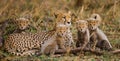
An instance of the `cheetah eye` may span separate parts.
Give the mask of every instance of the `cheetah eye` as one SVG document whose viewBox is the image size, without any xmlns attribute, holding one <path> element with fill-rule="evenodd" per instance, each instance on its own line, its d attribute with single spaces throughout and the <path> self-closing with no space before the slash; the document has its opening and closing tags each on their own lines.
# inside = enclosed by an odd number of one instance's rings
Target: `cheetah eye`
<svg viewBox="0 0 120 61">
<path fill-rule="evenodd" d="M 63 16 L 64 20 L 66 17 L 67 16 Z"/>
<path fill-rule="evenodd" d="M 65 17 L 61 17 L 66 20 L 66 17 L 64 16 Z"/>
</svg>

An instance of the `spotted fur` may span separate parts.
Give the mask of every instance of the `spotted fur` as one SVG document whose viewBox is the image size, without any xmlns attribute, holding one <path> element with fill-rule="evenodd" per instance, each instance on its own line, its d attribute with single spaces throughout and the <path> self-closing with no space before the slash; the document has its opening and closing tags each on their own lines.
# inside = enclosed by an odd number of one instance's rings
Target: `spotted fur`
<svg viewBox="0 0 120 61">
<path fill-rule="evenodd" d="M 57 39 L 59 34 L 60 35 L 61 33 L 61 37 L 65 37 L 64 36 L 66 33 L 66 29 L 68 29 L 64 26 L 58 26 L 55 30 L 47 31 L 49 32 L 43 31 L 35 33 L 27 33 L 29 32 L 23 33 L 14 33 L 9 35 L 5 41 L 4 46 L 4 47 L 6 51 L 15 55 L 21 55 L 19 56 L 30 55 L 37 53 L 36 52 L 40 50 L 42 54 L 43 53 L 47 53 L 46 52 L 45 50 L 49 50 L 49 49 L 46 48 L 50 47 L 48 46 L 54 44 L 55 41 L 57 43 L 56 41 L 56 37 Z M 52 46 L 54 47 L 57 46 L 57 44 L 54 45 L 56 46 Z M 54 53 L 54 50 L 57 50 L 54 48 L 53 51 Z M 51 49 L 52 51 L 52 47 L 51 48 L 50 51 Z"/>
</svg>

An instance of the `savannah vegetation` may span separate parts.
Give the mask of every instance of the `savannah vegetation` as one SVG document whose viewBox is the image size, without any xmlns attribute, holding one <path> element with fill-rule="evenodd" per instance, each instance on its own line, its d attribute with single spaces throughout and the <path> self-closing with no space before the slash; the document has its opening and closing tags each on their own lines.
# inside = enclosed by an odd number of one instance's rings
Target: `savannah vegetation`
<svg viewBox="0 0 120 61">
<path fill-rule="evenodd" d="M 23 16 L 26 14 L 32 14 L 31 20 L 35 22 L 35 25 L 37 25 L 37 29 L 42 30 L 47 30 L 47 31 L 52 29 L 53 28 L 54 18 L 54 12 L 58 11 L 56 10 L 61 10 L 70 11 L 75 14 L 75 18 L 73 18 L 72 23 L 72 29 L 71 29 L 73 34 L 73 38 L 77 39 L 76 38 L 76 32 L 75 25 L 76 17 L 80 19 L 85 19 L 89 17 L 92 13 L 96 13 L 100 15 L 102 18 L 102 22 L 100 28 L 101 29 L 102 29 L 107 36 L 111 43 L 114 49 L 120 49 L 120 0 L 0 0 L 0 27 L 2 23 L 2 22 L 7 21 L 5 20 L 12 21 L 12 19 L 15 19 Z M 0 55 L 0 61 L 119 61 L 120 59 L 120 54 L 109 54 L 109 53 L 105 51 L 106 54 L 98 56 L 98 55 L 93 54 L 89 52 L 84 53 L 86 54 L 81 54 L 77 55 L 67 54 L 64 56 L 53 58 L 54 57 L 49 57 L 44 55 L 38 56 L 34 56 L 30 57 L 28 56 L 22 57 L 14 56 L 3 51 L 1 46 Z M 9 23 L 3 33 L 4 40 L 10 33 L 12 33 L 16 28 L 16 27 L 13 23 Z M 35 30 L 34 28 L 30 28 L 27 32 L 35 32 Z M 4 31 L 2 30 L 0 30 L 0 31 Z"/>
</svg>

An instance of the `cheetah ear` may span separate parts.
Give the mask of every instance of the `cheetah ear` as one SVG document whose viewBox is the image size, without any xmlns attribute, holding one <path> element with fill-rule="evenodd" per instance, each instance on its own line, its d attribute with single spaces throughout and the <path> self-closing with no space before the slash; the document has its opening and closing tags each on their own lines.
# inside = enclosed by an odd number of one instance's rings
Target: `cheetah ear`
<svg viewBox="0 0 120 61">
<path fill-rule="evenodd" d="M 13 23 L 17 24 L 19 21 L 19 19 L 17 19 L 13 21 L 15 22 Z"/>
<path fill-rule="evenodd" d="M 55 12 L 54 14 L 55 18 L 57 18 L 57 14 Z"/>
<path fill-rule="evenodd" d="M 94 16 L 94 19 L 97 19 L 97 16 Z"/>
<path fill-rule="evenodd" d="M 67 11 L 69 12 L 67 13 L 71 15 L 72 14 L 71 11 Z"/>
<path fill-rule="evenodd" d="M 94 18 L 89 18 L 85 20 L 88 22 L 92 20 L 94 20 Z"/>
<path fill-rule="evenodd" d="M 60 13 L 59 12 L 55 12 L 54 15 L 56 19 Z"/>
<path fill-rule="evenodd" d="M 23 17 L 29 20 L 32 19 L 32 14 L 27 14 Z"/>
<path fill-rule="evenodd" d="M 79 24 L 79 20 L 75 21 L 75 23 L 76 29 Z"/>
<path fill-rule="evenodd" d="M 18 26 L 19 24 L 19 20 L 16 20 L 14 23 L 16 27 L 20 27 Z"/>
<path fill-rule="evenodd" d="M 78 19 L 74 22 L 78 24 L 80 20 Z"/>
<path fill-rule="evenodd" d="M 69 11 L 68 10 L 68 14 L 72 16 L 76 16 L 75 15 L 73 12 Z"/>
</svg>

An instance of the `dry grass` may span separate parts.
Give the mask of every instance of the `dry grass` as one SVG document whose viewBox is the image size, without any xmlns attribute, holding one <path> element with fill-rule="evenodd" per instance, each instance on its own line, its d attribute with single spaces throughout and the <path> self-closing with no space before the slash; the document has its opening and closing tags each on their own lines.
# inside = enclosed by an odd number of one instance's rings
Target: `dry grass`
<svg viewBox="0 0 120 61">
<path fill-rule="evenodd" d="M 103 21 L 100 27 L 107 35 L 111 43 L 115 49 L 120 48 L 120 14 L 120 1 L 118 0 L 84 0 L 81 4 L 83 5 L 79 6 L 76 6 L 75 2 L 77 1 L 71 0 L 0 0 L 1 4 L 0 5 L 0 22 L 2 22 L 10 18 L 17 18 L 23 16 L 25 14 L 32 14 L 32 20 L 36 22 L 39 25 L 37 25 L 40 30 L 48 30 L 52 29 L 53 21 L 54 23 L 54 18 L 53 13 L 57 10 L 63 10 L 67 11 L 69 10 L 74 13 L 81 19 L 85 19 L 89 17 L 92 13 L 97 13 L 101 15 L 102 17 L 102 21 Z M 2 60 L 2 56 L 4 59 L 4 61 L 8 59 L 11 61 L 45 61 L 84 61 L 102 61 L 100 60 L 107 61 L 118 61 L 120 60 L 120 56 L 119 54 L 115 55 L 108 54 L 101 56 L 92 55 L 89 53 L 85 54 L 85 56 L 67 56 L 56 58 L 52 58 L 44 56 L 35 57 L 37 56 L 29 57 L 10 57 L 12 56 L 6 53 L 3 53 L 3 51 L 0 51 L 0 60 Z M 15 29 L 15 26 L 11 24 L 9 25 L 11 26 L 7 27 L 9 29 L 6 29 L 6 33 Z M 73 37 L 76 37 L 76 31 L 74 25 L 74 21 L 76 20 L 73 20 L 72 33 L 73 31 Z M 7 57 L 8 58 L 5 58 L 3 57 Z M 48 24 L 50 25 L 45 25 Z"/>
</svg>

